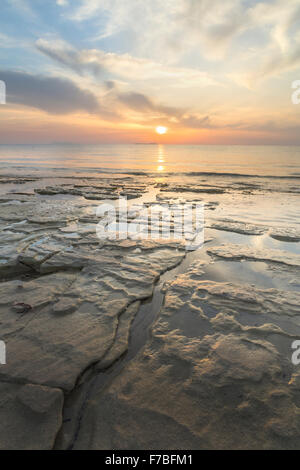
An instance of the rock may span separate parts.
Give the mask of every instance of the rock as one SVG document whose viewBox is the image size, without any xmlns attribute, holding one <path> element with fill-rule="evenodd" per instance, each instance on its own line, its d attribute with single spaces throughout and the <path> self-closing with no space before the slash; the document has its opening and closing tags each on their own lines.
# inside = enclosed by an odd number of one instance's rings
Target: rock
<svg viewBox="0 0 300 470">
<path fill-rule="evenodd" d="M 123 195 L 130 199 L 142 197 L 150 180 L 146 175 L 126 177 L 69 177 L 65 175 L 49 185 L 47 179 L 32 183 L 36 194 L 11 194 L 0 197 L 0 315 L 1 337 L 7 347 L 7 364 L 0 367 L 0 447 L 10 449 L 52 449 L 61 426 L 63 401 L 66 397 L 64 414 L 70 421 L 66 433 L 63 425 L 61 444 L 68 447 L 72 442 L 75 449 L 214 449 L 299 448 L 299 375 L 291 362 L 291 341 L 300 336 L 299 317 L 300 298 L 295 286 L 300 256 L 279 250 L 259 249 L 255 246 L 237 245 L 210 246 L 208 252 L 212 257 L 224 260 L 264 261 L 269 271 L 292 274 L 294 280 L 286 291 L 238 282 L 222 282 L 220 277 L 204 279 L 205 272 L 211 276 L 215 268 L 206 265 L 212 259 L 203 252 L 203 261 L 195 261 L 186 274 L 180 274 L 174 281 L 169 275 L 159 295 L 155 290 L 153 307 L 165 292 L 165 301 L 147 338 L 148 342 L 133 359 L 134 346 L 126 357 L 133 322 L 143 300 L 151 298 L 156 283 L 162 274 L 180 264 L 186 256 L 183 240 L 160 239 L 161 234 L 156 230 L 157 239 L 145 240 L 136 238 L 121 240 L 98 240 L 96 229 L 99 219 L 96 215 L 97 204 L 88 200 L 114 200 Z M 249 195 L 262 190 L 267 181 L 250 183 L 215 177 L 210 185 L 208 176 L 195 174 L 191 183 L 174 182 L 158 183 L 162 193 L 152 194 L 146 205 L 149 211 L 157 204 L 155 199 L 178 203 L 203 201 L 206 210 L 216 209 L 216 218 L 208 224 L 215 229 L 256 236 L 268 232 L 276 240 L 297 241 L 297 227 L 271 228 L 230 218 L 234 212 L 230 193 L 245 193 L 242 200 L 249 202 Z M 131 222 L 142 213 L 141 205 L 130 204 L 129 215 L 117 211 L 118 222 Z M 141 225 L 148 231 L 149 222 L 144 214 Z M 216 202 L 210 202 L 211 194 L 216 194 Z M 118 359 L 130 359 L 126 366 Z M 261 246 L 269 238 L 260 237 Z"/>
<path fill-rule="evenodd" d="M 280 241 L 287 242 L 292 242 L 296 243 L 300 241 L 300 233 L 299 229 L 291 227 L 280 227 L 276 228 L 272 228 L 270 232 L 270 237 Z"/>
<path fill-rule="evenodd" d="M 64 245 L 56 243 L 52 243 L 47 244 L 47 237 L 35 243 L 33 243 L 19 255 L 19 262 L 33 269 L 38 270 L 39 266 L 47 260 L 53 256 L 61 251 L 65 250 L 66 247 Z"/>
<path fill-rule="evenodd" d="M 66 185 L 64 184 L 57 186 L 48 186 L 44 188 L 36 188 L 35 192 L 40 195 L 53 196 L 61 194 L 64 195 L 81 196 L 88 200 L 116 200 L 120 197 L 127 197 L 128 200 L 138 198 L 146 191 L 146 185 L 138 185 L 132 186 L 129 181 L 115 179 L 112 185 L 110 179 L 104 179 L 104 184 L 99 184 L 99 180 L 95 179 L 91 179 L 88 183 L 83 180 L 82 184 L 78 184 L 71 183 Z"/>
<path fill-rule="evenodd" d="M 57 434 L 62 424 L 62 411 L 64 398 L 61 390 L 29 384 L 23 385 L 4 383 L 0 383 L 0 448 L 2 450 L 50 450 L 53 448 Z"/>
<path fill-rule="evenodd" d="M 218 247 L 208 248 L 208 253 L 215 256 L 229 260 L 241 260 L 258 261 L 262 261 L 270 263 L 276 263 L 291 266 L 300 267 L 300 255 L 288 252 L 282 250 L 262 249 L 255 249 L 254 247 L 245 245 L 239 245 L 228 244 Z"/>
<path fill-rule="evenodd" d="M 71 314 L 75 312 L 78 308 L 80 304 L 80 299 L 74 299 L 66 297 L 61 297 L 59 301 L 53 305 L 53 309 L 52 310 L 54 314 L 64 315 L 67 314 Z"/>
<path fill-rule="evenodd" d="M 41 261 L 39 269 L 42 274 L 52 273 L 23 284 L 23 288 L 19 289 L 19 282 L 15 281 L 0 284 L 0 307 L 3 312 L 2 321 L 2 333 L 10 334 L 7 340 L 7 347 L 10 352 L 11 360 L 5 369 L 0 369 L 0 379 L 12 381 L 21 381 L 54 387 L 69 391 L 73 388 L 79 375 L 92 364 L 99 362 L 108 354 L 115 342 L 115 338 L 118 333 L 119 316 L 130 304 L 151 297 L 155 282 L 162 273 L 179 263 L 184 258 L 184 252 L 177 252 L 171 249 L 147 250 L 138 256 L 129 253 L 120 259 L 121 250 L 105 252 L 81 248 L 81 251 L 65 250 Z M 20 303 L 31 305 L 33 310 L 28 313 L 27 323 L 18 325 L 5 306 Z M 125 328 L 125 343 L 118 349 L 121 355 L 127 343 L 129 323 Z M 11 335 L 13 331 L 18 331 L 18 335 Z"/>
<path fill-rule="evenodd" d="M 268 229 L 265 227 L 247 223 L 240 221 L 234 221 L 225 219 L 225 220 L 212 221 L 208 223 L 208 227 L 216 230 L 220 230 L 255 236 L 264 234 Z"/>
<path fill-rule="evenodd" d="M 117 332 L 114 343 L 111 348 L 101 361 L 97 365 L 97 370 L 104 370 L 111 366 L 114 362 L 127 352 L 128 348 L 130 331 L 131 326 L 134 319 L 140 307 L 140 302 L 136 302 L 129 306 L 126 310 L 120 317 Z"/>
<path fill-rule="evenodd" d="M 186 192 L 195 193 L 218 194 L 224 194 L 226 189 L 215 186 L 208 187 L 211 185 L 190 185 L 186 186 L 180 185 L 169 185 L 166 187 L 162 187 L 159 191 L 166 192 L 178 192 L 182 193 Z"/>
<path fill-rule="evenodd" d="M 56 405 L 56 402 L 58 402 L 61 408 L 63 401 L 63 394 L 61 390 L 57 389 L 51 389 L 46 387 L 28 384 L 19 389 L 18 398 L 22 404 L 29 408 L 32 411 L 39 414 L 43 414 L 48 413 L 51 408 Z"/>
<path fill-rule="evenodd" d="M 5 279 L 16 275 L 20 275 L 22 274 L 30 271 L 30 268 L 26 266 L 19 263 L 18 255 L 10 258 L 8 259 L 1 259 L 0 262 L 0 279 Z"/>
<path fill-rule="evenodd" d="M 168 285 L 163 309 L 153 327 L 151 337 L 144 350 L 123 369 L 117 377 L 103 388 L 94 388 L 86 406 L 74 444 L 74 449 L 132 449 L 208 449 L 298 449 L 300 434 L 299 409 L 288 378 L 292 368 L 290 360 L 274 342 L 273 336 L 285 338 L 288 333 L 277 325 L 266 324 L 258 326 L 247 324 L 250 315 L 256 316 L 259 312 L 275 320 L 275 312 L 287 320 L 290 314 L 287 301 L 299 315 L 299 296 L 291 292 L 284 293 L 273 290 L 251 289 L 246 285 L 204 281 L 196 275 L 204 266 L 196 262 L 187 272 Z M 220 313 L 222 307 L 232 314 Z"/>
<path fill-rule="evenodd" d="M 16 303 L 13 305 L 13 309 L 18 313 L 22 313 L 21 314 L 29 312 L 32 308 L 32 306 L 28 304 L 22 303 Z"/>
</svg>

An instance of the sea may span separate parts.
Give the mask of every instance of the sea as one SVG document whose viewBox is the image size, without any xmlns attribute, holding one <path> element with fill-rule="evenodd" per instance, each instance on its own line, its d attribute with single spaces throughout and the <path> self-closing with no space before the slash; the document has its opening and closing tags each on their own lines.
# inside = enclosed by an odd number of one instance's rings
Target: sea
<svg viewBox="0 0 300 470">
<path fill-rule="evenodd" d="M 1 173 L 42 172 L 90 172 L 141 172 L 155 174 L 190 174 L 221 174 L 225 176 L 240 175 L 278 177 L 291 177 L 296 180 L 300 178 L 300 146 L 229 146 L 171 145 L 142 144 L 122 145 L 90 145 L 55 144 L 51 145 L 0 145 L 0 157 Z"/>
</svg>

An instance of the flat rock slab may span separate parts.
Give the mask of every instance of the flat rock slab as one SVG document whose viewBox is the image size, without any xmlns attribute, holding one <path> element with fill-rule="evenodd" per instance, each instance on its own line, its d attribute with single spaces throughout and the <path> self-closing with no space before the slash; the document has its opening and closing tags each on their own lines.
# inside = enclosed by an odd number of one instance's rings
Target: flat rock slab
<svg viewBox="0 0 300 470">
<path fill-rule="evenodd" d="M 254 236 L 262 235 L 267 231 L 267 227 L 246 223 L 241 221 L 223 220 L 215 221 L 208 222 L 208 227 L 213 229 L 218 230 L 237 233 Z"/>
<path fill-rule="evenodd" d="M 0 382 L 0 436 L 1 434 L 0 446 L 0 450 L 50 450 L 53 448 L 57 434 L 62 424 L 62 410 L 64 401 L 64 397 L 62 391 L 58 389 L 29 384 L 25 385 L 13 384 Z"/>
<path fill-rule="evenodd" d="M 300 267 L 300 255 L 281 250 L 265 249 L 257 249 L 252 246 L 227 244 L 219 247 L 214 247 L 209 249 L 207 252 L 218 257 L 223 258 L 229 260 L 240 260 L 259 261 L 263 261 L 271 263 L 276 263 L 296 267 Z"/>
<path fill-rule="evenodd" d="M 288 292 L 282 300 L 283 293 L 272 289 L 251 291 L 250 286 L 203 281 L 198 275 L 203 265 L 195 263 L 187 273 L 178 277 L 167 289 L 165 304 L 153 328 L 151 337 L 145 349 L 104 389 L 94 392 L 88 403 L 75 444 L 76 449 L 211 449 L 295 449 L 299 447 L 300 431 L 299 391 L 300 383 L 289 357 L 285 355 L 274 340 L 274 336 L 291 341 L 294 336 L 278 326 L 273 311 L 288 318 L 284 311 L 288 297 Z M 249 315 L 255 318 L 258 309 L 271 319 L 268 323 L 255 326 L 249 322 Z M 299 295 L 291 293 L 290 304 L 299 315 Z M 215 307 L 215 313 L 206 310 L 206 299 Z"/>
</svg>

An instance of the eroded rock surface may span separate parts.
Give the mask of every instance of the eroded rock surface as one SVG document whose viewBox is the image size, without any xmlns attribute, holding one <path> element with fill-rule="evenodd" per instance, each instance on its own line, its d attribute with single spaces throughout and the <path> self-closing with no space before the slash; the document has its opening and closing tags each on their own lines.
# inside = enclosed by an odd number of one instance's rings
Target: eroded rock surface
<svg viewBox="0 0 300 470">
<path fill-rule="evenodd" d="M 141 231 L 148 231 L 151 223 L 146 215 L 159 201 L 177 204 L 203 202 L 205 211 L 217 210 L 215 221 L 209 220 L 207 242 L 213 242 L 204 253 L 204 259 L 184 267 L 187 272 L 169 280 L 162 291 L 166 293 L 165 304 L 157 316 L 148 342 L 133 359 L 102 387 L 98 387 L 97 377 L 120 363 L 128 349 L 134 321 L 137 317 L 142 301 L 151 298 L 155 284 L 163 273 L 181 264 L 186 256 L 185 245 L 180 240 L 160 239 L 157 231 L 151 240 L 139 239 L 133 232 L 126 241 L 112 238 L 100 240 L 97 235 L 97 201 L 106 200 L 113 201 L 121 196 L 132 200 L 144 197 L 149 179 L 145 176 L 100 178 L 55 178 L 51 181 L 35 178 L 5 178 L 0 181 L 5 187 L 21 183 L 23 192 L 16 190 L 0 196 L 0 339 L 6 342 L 8 361 L 0 369 L 0 447 L 4 449 L 52 449 L 58 439 L 62 448 L 109 449 L 299 448 L 299 374 L 289 358 L 291 341 L 300 337 L 299 298 L 297 275 L 300 264 L 299 254 L 285 251 L 256 248 L 265 237 L 274 243 L 298 241 L 297 228 L 267 226 L 237 219 L 223 212 L 223 197 L 229 202 L 232 192 L 246 197 L 261 192 L 266 181 L 208 182 L 203 175 L 195 175 L 191 184 L 162 182 L 148 195 Z M 229 265 L 228 261 L 263 262 L 278 276 L 276 269 L 291 271 L 288 281 L 291 291 L 227 280 L 206 280 L 206 268 L 220 262 Z M 210 234 L 227 237 L 223 230 L 246 239 L 245 243 L 217 246 Z M 118 223 L 134 221 L 137 214 L 141 214 L 138 200 L 126 216 L 117 211 Z M 66 425 L 63 418 L 66 401 L 70 404 Z M 168 228 L 168 221 L 161 221 L 160 229 Z M 252 237 L 259 242 L 246 245 Z M 169 225 L 175 229 L 173 216 Z M 294 191 L 291 184 L 285 191 Z"/>
<path fill-rule="evenodd" d="M 300 267 L 300 255 L 288 252 L 282 250 L 262 249 L 257 249 L 252 246 L 227 244 L 219 247 L 214 247 L 208 250 L 209 253 L 218 257 L 223 258 L 229 260 L 241 260 L 264 261 L 272 263 L 276 263 L 296 267 Z"/>
<path fill-rule="evenodd" d="M 296 242 L 294 243 L 300 242 L 300 230 L 296 228 L 290 227 L 279 227 L 277 228 L 273 228 L 270 233 L 270 236 L 275 239 L 280 241 L 287 242 Z"/>
<path fill-rule="evenodd" d="M 232 232 L 249 235 L 261 235 L 267 231 L 266 227 L 256 225 L 238 221 L 226 220 L 221 220 L 219 221 L 211 221 L 208 225 L 209 227 L 217 230 L 221 230 L 225 231 Z"/>
<path fill-rule="evenodd" d="M 290 360 L 279 345 L 288 337 L 290 342 L 294 335 L 277 326 L 275 313 L 286 318 L 283 304 L 293 306 L 295 316 L 300 316 L 299 293 L 288 300 L 288 294 L 271 290 L 252 291 L 251 286 L 209 282 L 201 280 L 202 265 L 195 264 L 186 274 L 178 277 L 167 289 L 165 304 L 152 330 L 152 336 L 143 352 L 138 355 L 108 387 L 94 394 L 89 401 L 75 445 L 77 449 L 91 448 L 96 449 L 262 449 L 298 448 L 300 435 L 298 380 Z M 264 313 L 265 323 L 255 326 L 249 318 L 255 319 L 259 312 Z"/>
<path fill-rule="evenodd" d="M 6 344 L 8 360 L 0 369 L 0 385 L 3 389 L 3 405 L 0 409 L 0 419 L 4 426 L 11 422 L 11 431 L 1 443 L 2 448 L 51 448 L 62 423 L 62 411 L 64 396 L 72 391 L 80 377 L 96 364 L 99 369 L 105 369 L 125 353 L 128 347 L 131 324 L 138 310 L 141 300 L 151 297 L 155 283 L 162 273 L 179 264 L 185 256 L 184 248 L 179 242 L 138 240 L 134 241 L 99 240 L 96 231 L 98 220 L 95 206 L 86 207 L 79 199 L 64 201 L 32 195 L 30 200 L 14 193 L 14 199 L 9 198 L 0 205 L 0 225 L 2 229 L 0 239 L 0 318 L 1 338 Z M 130 181 L 110 183 L 106 188 L 99 181 L 97 187 L 89 186 L 89 192 L 94 190 L 98 199 L 100 189 L 107 198 L 114 199 L 113 195 L 141 196 L 146 188 L 143 184 L 133 186 Z M 53 195 L 70 195 L 69 187 L 61 187 Z M 86 186 L 76 183 L 76 191 L 85 196 Z M 41 433 L 37 430 L 31 431 L 34 425 L 47 428 Z M 45 194 L 44 190 L 36 189 L 36 193 Z M 29 433 L 28 437 L 22 441 L 21 436 Z M 14 426 L 19 426 L 13 438 Z"/>
<path fill-rule="evenodd" d="M 60 427 L 62 423 L 62 412 L 64 400 L 63 392 L 58 389 L 30 384 L 25 385 L 14 383 L 7 383 L 0 381 L 0 429 L 1 433 L 0 446 L 0 450 L 14 450 L 18 449 L 31 450 L 51 450 L 55 442 L 57 431 Z"/>
<path fill-rule="evenodd" d="M 105 200 L 107 199 L 112 200 L 117 199 L 121 196 L 126 197 L 129 199 L 134 199 L 140 197 L 141 194 L 145 192 L 146 188 L 145 184 L 138 184 L 134 185 L 130 179 L 105 179 L 100 183 L 98 179 L 90 179 L 79 182 L 71 183 L 63 183 L 58 186 L 47 186 L 43 188 L 34 189 L 37 194 L 50 196 L 61 195 L 66 195 L 81 196 L 88 200 Z"/>
</svg>

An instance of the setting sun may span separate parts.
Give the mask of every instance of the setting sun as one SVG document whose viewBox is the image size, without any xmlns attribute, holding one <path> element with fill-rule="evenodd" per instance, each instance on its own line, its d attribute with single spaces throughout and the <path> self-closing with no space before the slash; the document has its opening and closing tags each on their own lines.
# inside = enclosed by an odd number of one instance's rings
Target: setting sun
<svg viewBox="0 0 300 470">
<path fill-rule="evenodd" d="M 166 134 L 168 129 L 167 128 L 162 126 L 158 126 L 156 129 L 156 132 L 161 135 L 162 135 Z"/>
</svg>

